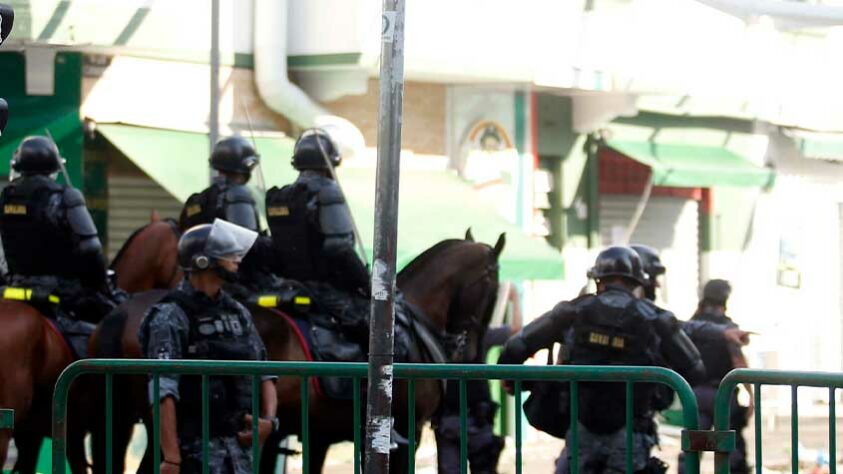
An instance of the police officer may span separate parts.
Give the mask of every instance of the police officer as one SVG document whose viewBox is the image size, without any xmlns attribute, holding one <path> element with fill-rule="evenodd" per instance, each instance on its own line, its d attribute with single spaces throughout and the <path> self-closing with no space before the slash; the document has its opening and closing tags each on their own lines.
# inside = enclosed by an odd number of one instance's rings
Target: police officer
<svg viewBox="0 0 843 474">
<path fill-rule="evenodd" d="M 11 165 L 14 174 L 19 174 L 0 194 L 0 233 L 11 285 L 36 289 L 32 302 L 47 315 L 53 313 L 47 297 L 52 294 L 60 297 L 60 327 L 66 330 L 66 335 L 79 333 L 80 338 L 68 337 L 77 356 L 85 356 L 84 334 L 89 328 L 71 321 L 79 318 L 96 323 L 114 306 L 107 276 L 106 263 L 97 230 L 87 209 L 84 198 L 79 190 L 56 182 L 55 177 L 61 167 L 59 150 L 50 138 L 39 136 L 25 138 L 14 154 Z"/>
<path fill-rule="evenodd" d="M 367 266 L 354 249 L 356 241 L 352 216 L 339 185 L 334 179 L 333 168 L 339 166 L 341 159 L 337 146 L 328 134 L 319 128 L 304 131 L 295 144 L 292 164 L 300 173 L 295 182 L 281 188 L 273 187 L 266 194 L 266 211 L 276 258 L 273 262 L 274 272 L 284 278 L 303 282 L 314 298 L 314 315 L 328 316 L 338 323 L 348 339 L 364 348 L 368 342 L 369 276 Z"/>
<path fill-rule="evenodd" d="M 222 219 L 255 232 L 260 232 L 259 219 L 255 200 L 247 185 L 251 177 L 252 172 L 259 163 L 259 156 L 252 143 L 241 136 L 233 136 L 219 140 L 215 145 L 209 160 L 210 166 L 219 173 L 211 185 L 200 193 L 195 193 L 188 198 L 180 214 L 179 225 L 182 232 L 197 225 L 211 223 L 216 219 Z M 252 251 L 244 258 L 237 277 L 233 277 L 227 288 L 238 300 L 245 300 L 253 293 L 263 290 L 268 292 L 279 284 L 270 274 L 267 261 L 272 258 L 271 243 L 267 237 L 260 236 L 253 247 Z"/>
<path fill-rule="evenodd" d="M 750 333 L 739 329 L 738 325 L 717 319 L 693 318 L 689 321 L 681 321 L 682 328 L 695 343 L 701 342 L 705 344 L 713 343 L 717 344 L 726 343 L 738 346 L 748 345 Z M 659 287 L 659 277 L 666 273 L 666 268 L 660 259 L 658 251 L 651 247 L 639 244 L 634 244 L 629 246 L 637 252 L 642 261 L 644 271 L 647 276 L 643 287 L 645 297 L 649 300 L 654 302 L 657 296 L 656 292 Z M 703 361 L 707 364 L 705 355 L 701 354 Z"/>
<path fill-rule="evenodd" d="M 280 272 L 285 277 L 301 281 L 317 281 L 326 283 L 338 290 L 368 296 L 369 292 L 369 275 L 365 264 L 355 251 L 355 236 L 351 213 L 338 184 L 333 178 L 332 169 L 340 165 L 341 159 L 337 146 L 325 131 L 318 129 L 304 131 L 295 145 L 292 166 L 301 173 L 294 183 L 281 188 L 273 187 L 267 193 L 267 214 L 275 249 L 280 258 Z"/>
<path fill-rule="evenodd" d="M 692 384 L 698 403 L 700 414 L 700 429 L 710 429 L 713 423 L 715 395 L 722 379 L 731 369 L 749 367 L 740 345 L 728 340 L 701 339 L 692 335 L 692 338 L 699 349 L 707 369 L 707 377 L 702 383 Z M 732 289 L 728 281 L 720 279 L 712 279 L 705 284 L 699 304 L 691 322 L 716 324 L 739 330 L 738 325 L 726 315 L 727 305 Z M 736 430 L 736 449 L 730 452 L 729 460 L 732 472 L 739 474 L 749 473 L 749 468 L 746 456 L 746 443 L 741 431 L 747 426 L 751 408 L 739 405 L 736 394 L 732 397 L 730 412 L 730 429 Z M 752 396 L 751 386 L 744 385 L 745 390 Z"/>
<path fill-rule="evenodd" d="M 639 295 L 646 278 L 639 255 L 629 247 L 615 246 L 602 251 L 589 273 L 597 282 L 597 293 L 560 303 L 550 311 L 532 322 L 507 342 L 498 363 L 520 364 L 539 350 L 560 341 L 568 352 L 564 362 L 576 365 L 640 365 L 649 366 L 666 364 L 690 380 L 703 379 L 705 372 L 701 357 L 671 312 L 661 310 Z M 579 434 L 580 472 L 591 473 L 625 470 L 625 393 L 623 383 L 581 383 L 580 387 Z M 656 442 L 652 384 L 638 384 L 634 390 L 633 462 L 634 472 L 664 472 L 664 464 L 649 454 Z M 556 473 L 569 472 L 569 452 L 567 446 L 557 461 Z"/>
<path fill-rule="evenodd" d="M 223 219 L 250 230 L 259 231 L 259 220 L 255 200 L 246 185 L 250 179 L 252 171 L 259 162 L 259 157 L 252 144 L 243 137 L 235 136 L 222 139 L 215 144 L 209 160 L 211 167 L 219 172 L 210 187 L 189 197 L 182 210 L 179 221 L 180 229 L 184 231 L 197 225 L 211 223 L 217 218 Z"/>
<path fill-rule="evenodd" d="M 144 354 L 148 359 L 266 360 L 266 350 L 256 330 L 249 312 L 222 289 L 224 282 L 237 271 L 240 260 L 247 253 L 257 237 L 257 233 L 217 218 L 213 224 L 204 224 L 189 229 L 178 242 L 178 263 L 186 273 L 186 279 L 148 312 L 140 328 L 139 336 Z M 160 404 L 161 424 L 162 473 L 202 473 L 202 453 L 201 382 L 198 376 L 163 375 L 160 379 L 160 398 L 151 402 Z M 210 472 L 214 474 L 245 474 L 251 472 L 252 461 L 248 447 L 251 443 L 251 377 L 212 377 L 209 382 L 211 405 L 209 459 Z M 265 377 L 261 386 L 261 417 L 259 427 L 261 443 L 277 426 L 276 412 L 277 398 L 274 377 Z"/>
</svg>

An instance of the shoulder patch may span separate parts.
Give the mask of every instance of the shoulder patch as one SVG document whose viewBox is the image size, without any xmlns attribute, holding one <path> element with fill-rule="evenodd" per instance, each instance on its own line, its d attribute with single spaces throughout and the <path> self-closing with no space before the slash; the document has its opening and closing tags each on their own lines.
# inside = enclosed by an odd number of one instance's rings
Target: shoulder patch
<svg viewBox="0 0 843 474">
<path fill-rule="evenodd" d="M 345 202 L 341 191 L 337 184 L 332 181 L 327 185 L 326 185 L 319 190 L 318 199 L 320 204 L 324 205 L 341 204 Z"/>
<path fill-rule="evenodd" d="M 667 313 L 667 311 L 661 309 L 656 306 L 648 300 L 639 300 L 637 305 L 639 312 L 644 318 L 649 319 L 656 319 L 661 311 Z"/>
<path fill-rule="evenodd" d="M 71 187 L 64 188 L 64 204 L 68 207 L 85 206 L 85 200 L 83 195 L 80 191 L 76 189 Z"/>
<path fill-rule="evenodd" d="M 16 204 L 7 204 L 3 206 L 3 213 L 6 215 L 27 215 L 28 211 L 26 205 Z"/>
</svg>

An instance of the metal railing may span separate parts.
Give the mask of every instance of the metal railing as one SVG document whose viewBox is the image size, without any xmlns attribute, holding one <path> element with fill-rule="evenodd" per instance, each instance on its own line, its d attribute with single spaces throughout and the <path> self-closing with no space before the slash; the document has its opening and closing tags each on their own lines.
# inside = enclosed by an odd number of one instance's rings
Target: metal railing
<svg viewBox="0 0 843 474">
<path fill-rule="evenodd" d="M 309 391 L 311 377 L 333 376 L 353 379 L 354 427 L 361 427 L 361 382 L 367 376 L 367 363 L 336 363 L 290 362 L 88 359 L 75 362 L 66 369 L 57 382 L 53 403 L 53 474 L 65 474 L 66 426 L 69 388 L 73 380 L 84 374 L 100 374 L 105 376 L 106 472 L 112 474 L 113 375 L 146 375 L 152 377 L 154 401 L 159 399 L 160 376 L 165 374 L 202 376 L 202 428 L 204 473 L 208 468 L 209 416 L 208 381 L 209 376 L 252 376 L 252 415 L 256 421 L 259 417 L 259 385 L 261 375 L 274 375 L 286 377 L 299 377 L 301 381 L 301 440 L 304 472 L 308 474 L 309 454 Z M 416 446 L 415 382 L 419 380 L 442 379 L 459 380 L 461 473 L 466 473 L 468 465 L 467 406 L 466 380 L 513 380 L 516 407 L 522 406 L 522 383 L 526 381 L 565 381 L 570 383 L 570 411 L 572 420 L 578 420 L 579 403 L 577 395 L 579 382 L 622 382 L 626 384 L 626 473 L 633 474 L 633 399 L 634 383 L 660 383 L 668 386 L 676 392 L 682 407 L 684 429 L 690 432 L 698 429 L 697 403 L 691 388 L 681 376 L 671 370 L 659 367 L 605 366 L 556 366 L 395 364 L 394 377 L 408 382 L 408 430 L 409 446 Z M 150 437 L 154 463 L 154 472 L 158 474 L 161 459 L 159 403 L 153 403 L 153 432 Z M 522 474 L 522 418 L 519 407 L 515 418 L 515 473 Z M 571 423 L 569 439 L 572 474 L 578 472 L 579 463 L 577 423 Z M 685 474 L 699 474 L 699 452 L 688 450 L 685 457 Z M 354 429 L 354 473 L 360 473 L 361 429 Z M 258 472 L 259 446 L 253 442 L 253 471 Z M 411 454 L 407 470 L 412 474 L 415 470 L 415 457 Z M 258 439 L 258 424 L 253 422 L 253 441 Z"/>
<path fill-rule="evenodd" d="M 762 474 L 762 435 L 761 412 L 762 408 L 761 389 L 762 385 L 791 386 L 791 474 L 798 474 L 799 468 L 798 448 L 799 442 L 798 387 L 811 387 L 828 388 L 829 394 L 828 422 L 829 460 L 830 474 L 836 474 L 836 414 L 835 389 L 843 387 L 843 373 L 788 371 L 748 369 L 737 369 L 730 372 L 720 383 L 715 400 L 714 431 L 724 434 L 734 434 L 730 430 L 730 418 L 731 400 L 739 384 L 752 384 L 754 401 L 755 463 L 756 474 Z M 715 452 L 715 474 L 730 474 L 729 454 L 730 449 Z"/>
</svg>

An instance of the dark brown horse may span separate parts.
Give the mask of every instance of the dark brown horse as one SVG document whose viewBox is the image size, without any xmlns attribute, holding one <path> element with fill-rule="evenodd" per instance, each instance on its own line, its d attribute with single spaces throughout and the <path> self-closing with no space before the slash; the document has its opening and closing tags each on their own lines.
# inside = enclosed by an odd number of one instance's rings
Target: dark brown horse
<svg viewBox="0 0 843 474">
<path fill-rule="evenodd" d="M 398 285 L 407 301 L 424 313 L 437 332 L 463 338 L 460 351 L 467 359 L 477 350 L 491 314 L 498 285 L 497 260 L 505 244 L 502 235 L 495 247 L 463 240 L 449 240 L 441 242 L 419 256 L 398 275 Z M 92 340 L 92 353 L 101 357 L 138 358 L 142 356 L 137 340 L 137 331 L 145 311 L 166 293 L 153 290 L 137 295 L 123 305 L 122 311 L 114 314 L 103 322 Z M 334 443 L 352 439 L 354 434 L 352 403 L 328 399 L 311 390 L 310 400 L 311 428 L 311 472 L 320 472 L 329 446 Z M 116 411 L 113 445 L 116 452 L 114 470 L 119 473 L 123 466 L 123 457 L 133 424 L 140 418 L 151 428 L 146 390 L 146 380 L 142 376 L 115 379 L 115 398 L 123 401 L 125 409 Z M 270 360 L 309 361 L 308 353 L 296 331 L 278 312 L 261 308 L 251 308 L 256 325 L 267 347 Z M 298 378 L 283 378 L 278 381 L 279 416 L 287 434 L 299 433 L 300 428 L 300 382 Z M 441 383 L 433 380 L 416 382 L 416 407 L 418 431 L 438 408 L 441 395 Z M 104 456 L 101 439 L 104 431 L 97 429 L 93 434 L 95 472 L 100 472 Z M 405 383 L 397 383 L 395 414 L 406 413 L 407 390 Z M 157 255 L 157 252 L 142 252 L 124 248 L 117 256 L 127 260 L 132 255 Z M 399 415 L 396 419 L 396 429 L 406 437 L 407 418 Z M 401 471 L 407 464 L 405 451 L 393 464 Z M 151 469 L 151 456 L 148 450 L 140 469 L 147 471 Z M 119 258 L 112 264 L 112 268 L 135 267 L 132 262 L 122 262 Z M 126 246 L 147 245 L 139 233 Z M 173 270 L 156 268 L 155 272 L 160 275 L 173 275 Z M 265 472 L 271 469 L 271 462 L 265 462 L 261 469 Z M 426 359 L 412 362 L 431 362 Z"/>
<path fill-rule="evenodd" d="M 168 289 L 173 287 L 184 277 L 177 263 L 177 245 L 179 237 L 179 232 L 176 223 L 170 220 L 161 220 L 154 210 L 151 215 L 150 223 L 134 232 L 124 244 L 115 257 L 111 265 L 117 276 L 117 286 L 130 294 L 155 289 Z"/>
<path fill-rule="evenodd" d="M 13 409 L 15 417 L 14 438 L 19 452 L 14 472 L 34 473 L 41 443 L 51 430 L 51 406 L 53 389 L 59 375 L 73 360 L 72 353 L 55 327 L 35 308 L 25 303 L 7 300 L 0 300 L 0 358 L 7 362 L 0 366 L 0 407 Z M 72 472 L 77 473 L 85 472 L 87 465 L 84 455 L 83 435 L 84 429 L 80 419 L 72 416 L 68 427 L 73 439 L 68 446 L 68 458 Z M 0 467 L 5 462 L 12 433 L 6 430 L 0 430 Z"/>
</svg>

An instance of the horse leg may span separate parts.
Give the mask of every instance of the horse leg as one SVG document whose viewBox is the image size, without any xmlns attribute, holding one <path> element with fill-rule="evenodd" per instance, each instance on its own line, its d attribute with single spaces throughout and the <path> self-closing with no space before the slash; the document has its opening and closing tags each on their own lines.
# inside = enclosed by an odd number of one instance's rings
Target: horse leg
<svg viewBox="0 0 843 474">
<path fill-rule="evenodd" d="M 38 458 L 43 439 L 43 436 L 30 430 L 20 429 L 14 432 L 14 438 L 17 451 L 17 458 L 13 470 L 14 473 L 29 474 L 34 474 L 36 470 Z"/>
<path fill-rule="evenodd" d="M 323 471 L 324 463 L 326 459 L 328 450 L 330 447 L 331 443 L 319 440 L 319 436 L 310 436 L 310 455 L 309 472 L 314 473 L 320 473 Z"/>
<path fill-rule="evenodd" d="M 277 464 L 277 458 L 280 453 L 279 445 L 285 439 L 287 435 L 280 432 L 275 432 L 268 437 L 263 447 L 259 461 L 259 472 L 262 474 L 274 474 Z"/>
</svg>

